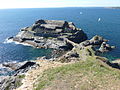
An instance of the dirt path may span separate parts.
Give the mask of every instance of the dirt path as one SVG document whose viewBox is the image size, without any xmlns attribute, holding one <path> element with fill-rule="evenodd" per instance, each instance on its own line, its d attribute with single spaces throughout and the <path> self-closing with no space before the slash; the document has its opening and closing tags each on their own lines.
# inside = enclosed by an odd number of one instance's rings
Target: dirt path
<svg viewBox="0 0 120 90">
<path fill-rule="evenodd" d="M 32 69 L 26 73 L 25 79 L 22 80 L 23 85 L 16 89 L 14 90 L 33 90 L 33 86 L 34 82 L 36 82 L 39 76 L 42 75 L 43 71 L 48 69 L 51 68 L 58 67 L 64 65 L 68 64 L 67 63 L 63 63 L 50 61 L 44 60 L 37 60 L 36 62 L 41 66 L 36 68 L 37 69 Z"/>
</svg>

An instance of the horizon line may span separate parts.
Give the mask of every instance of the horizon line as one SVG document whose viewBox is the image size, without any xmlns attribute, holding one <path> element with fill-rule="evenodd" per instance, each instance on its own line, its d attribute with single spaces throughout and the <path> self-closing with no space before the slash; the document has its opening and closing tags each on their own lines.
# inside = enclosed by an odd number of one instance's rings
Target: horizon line
<svg viewBox="0 0 120 90">
<path fill-rule="evenodd" d="M 21 8 L 23 7 L 10 8 L 0 8 L 1 9 L 31 9 L 44 8 L 103 8 L 116 7 L 120 7 L 120 6 L 71 6 L 69 7 L 25 7 Z"/>
</svg>

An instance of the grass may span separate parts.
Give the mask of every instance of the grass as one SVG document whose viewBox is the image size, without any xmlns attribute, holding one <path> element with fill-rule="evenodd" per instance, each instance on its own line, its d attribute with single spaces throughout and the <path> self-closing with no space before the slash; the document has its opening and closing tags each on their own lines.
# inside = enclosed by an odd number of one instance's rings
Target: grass
<svg viewBox="0 0 120 90">
<path fill-rule="evenodd" d="M 23 75 L 18 75 L 18 78 L 21 79 L 25 78 L 25 77 L 24 73 Z"/>
<path fill-rule="evenodd" d="M 36 86 L 35 90 L 41 90 L 49 88 L 49 90 L 76 90 L 74 89 L 81 90 L 113 90 L 120 90 L 117 88 L 120 88 L 119 84 L 120 82 L 120 72 L 116 70 L 110 68 L 104 64 L 100 62 L 93 57 L 88 57 L 87 60 L 78 62 L 73 64 L 66 65 L 59 67 L 51 69 L 44 71 L 43 75 L 39 78 L 38 83 L 34 86 Z M 117 89 L 114 89 L 115 88 Z"/>
<path fill-rule="evenodd" d="M 50 39 L 51 40 L 55 38 L 51 37 L 47 37 L 47 39 Z"/>
</svg>

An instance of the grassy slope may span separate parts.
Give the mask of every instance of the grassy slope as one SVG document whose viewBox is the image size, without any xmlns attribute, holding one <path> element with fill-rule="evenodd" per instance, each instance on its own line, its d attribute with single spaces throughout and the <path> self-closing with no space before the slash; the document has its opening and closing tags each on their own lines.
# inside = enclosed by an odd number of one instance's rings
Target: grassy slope
<svg viewBox="0 0 120 90">
<path fill-rule="evenodd" d="M 78 62 L 73 64 L 65 65 L 64 66 L 51 69 L 44 71 L 43 76 L 39 78 L 38 82 L 40 82 L 36 85 L 34 86 L 38 87 L 34 90 L 119 90 L 120 88 L 120 84 L 119 86 L 120 80 L 120 71 L 119 71 L 115 69 L 111 68 L 105 64 L 97 60 L 93 57 L 88 57 L 87 60 Z"/>
</svg>

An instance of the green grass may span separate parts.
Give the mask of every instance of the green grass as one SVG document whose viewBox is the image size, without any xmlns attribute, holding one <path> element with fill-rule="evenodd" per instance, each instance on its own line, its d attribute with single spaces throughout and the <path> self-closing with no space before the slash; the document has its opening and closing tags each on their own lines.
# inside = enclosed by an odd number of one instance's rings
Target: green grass
<svg viewBox="0 0 120 90">
<path fill-rule="evenodd" d="M 93 57 L 88 57 L 86 61 L 81 61 L 77 63 L 66 65 L 59 67 L 51 69 L 44 71 L 43 75 L 39 78 L 38 83 L 36 86 L 35 90 L 43 90 L 41 89 L 52 87 L 52 90 L 56 90 L 55 88 L 60 86 L 62 87 L 66 87 L 67 89 L 72 88 L 71 90 L 74 90 L 75 88 L 74 86 L 78 84 L 78 88 L 80 88 L 80 90 L 94 90 L 92 89 L 100 90 L 105 89 L 107 85 L 111 85 L 111 87 L 116 85 L 113 85 L 117 83 L 120 83 L 120 72 L 119 72 L 114 69 L 108 68 L 110 67 L 100 62 Z M 57 85 L 57 81 L 61 82 Z M 66 80 L 66 82 L 63 82 L 63 80 Z M 99 87 L 99 85 L 101 86 L 103 87 Z M 113 83 L 113 84 L 112 86 L 111 83 Z M 89 83 L 90 82 L 92 83 Z M 72 87 L 69 87 L 70 86 Z M 100 89 L 101 88 L 103 89 Z"/>
<path fill-rule="evenodd" d="M 25 76 L 23 73 L 23 75 L 19 75 L 18 78 L 22 79 L 26 77 Z"/>
<path fill-rule="evenodd" d="M 51 40 L 55 38 L 51 37 L 47 37 L 47 39 L 50 39 Z"/>
</svg>

